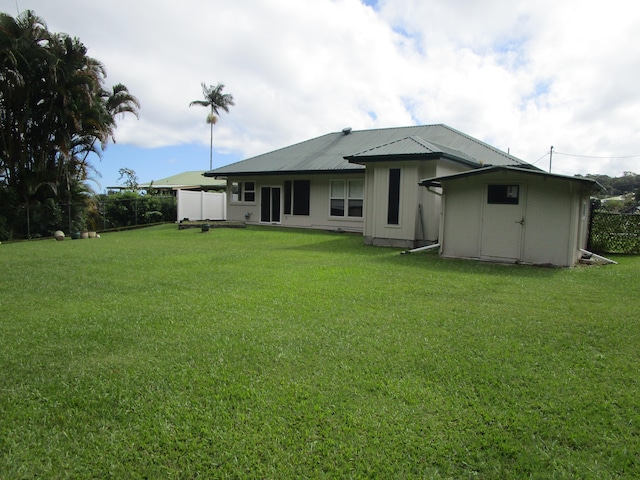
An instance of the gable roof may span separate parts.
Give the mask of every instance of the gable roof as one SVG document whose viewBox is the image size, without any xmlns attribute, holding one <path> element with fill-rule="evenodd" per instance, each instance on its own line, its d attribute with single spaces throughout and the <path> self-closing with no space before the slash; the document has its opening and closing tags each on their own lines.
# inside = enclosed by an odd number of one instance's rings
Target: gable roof
<svg viewBox="0 0 640 480">
<path fill-rule="evenodd" d="M 353 131 L 349 129 L 328 134 L 212 170 L 204 173 L 208 177 L 278 174 L 345 172 L 362 172 L 365 162 L 382 160 L 447 158 L 478 168 L 484 165 L 516 165 L 526 167 L 532 167 L 525 162 L 483 142 L 443 124 Z"/>
<path fill-rule="evenodd" d="M 534 170 L 529 168 L 525 168 L 510 166 L 490 166 L 448 175 L 421 180 L 419 184 L 426 187 L 441 187 L 443 181 L 455 181 L 466 177 L 482 175 L 502 171 L 520 173 L 542 177 L 552 178 L 581 183 L 594 191 L 599 190 L 604 190 L 604 187 L 595 180 L 590 178 L 563 175 L 548 173 L 538 169 Z"/>
<path fill-rule="evenodd" d="M 418 136 L 412 135 L 380 145 L 356 154 L 345 157 L 348 161 L 355 163 L 365 163 L 369 161 L 389 161 L 391 157 L 398 159 L 404 159 L 408 160 L 420 158 L 424 159 L 444 157 L 474 166 L 478 166 L 478 162 L 472 157 L 458 150 L 429 142 Z"/>
</svg>

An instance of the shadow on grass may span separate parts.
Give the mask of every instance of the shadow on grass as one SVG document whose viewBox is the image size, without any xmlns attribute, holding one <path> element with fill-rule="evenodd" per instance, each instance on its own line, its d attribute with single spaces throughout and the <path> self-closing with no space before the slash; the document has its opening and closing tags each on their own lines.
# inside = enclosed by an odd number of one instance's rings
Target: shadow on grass
<svg viewBox="0 0 640 480">
<path fill-rule="evenodd" d="M 354 255 L 371 262 L 393 265 L 400 268 L 423 269 L 432 273 L 436 272 L 486 275 L 508 277 L 524 277 L 551 278 L 556 276 L 567 269 L 517 264 L 497 263 L 486 262 L 470 259 L 461 259 L 443 258 L 439 256 L 437 250 L 404 254 L 402 249 L 364 245 L 362 238 L 358 235 L 348 234 L 337 234 L 329 232 L 327 237 L 319 237 L 316 231 L 314 238 L 315 242 L 296 245 L 288 245 L 281 247 L 285 250 L 319 253 L 333 252 L 337 255 Z"/>
</svg>

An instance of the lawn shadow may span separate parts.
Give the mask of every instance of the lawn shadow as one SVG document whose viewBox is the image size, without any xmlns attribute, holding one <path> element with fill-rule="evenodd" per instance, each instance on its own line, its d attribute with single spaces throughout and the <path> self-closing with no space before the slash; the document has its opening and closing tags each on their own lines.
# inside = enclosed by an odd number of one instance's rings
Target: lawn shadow
<svg viewBox="0 0 640 480">
<path fill-rule="evenodd" d="M 381 257 L 380 261 L 402 267 L 416 269 L 420 268 L 433 272 L 439 271 L 448 273 L 457 272 L 468 274 L 472 273 L 483 275 L 510 277 L 521 277 L 552 278 L 566 271 L 565 267 L 544 266 L 525 264 L 491 262 L 472 259 L 445 258 L 438 255 L 437 249 L 429 251 L 410 253 L 404 253 L 404 251 Z M 596 267 L 577 266 L 576 268 L 596 268 Z"/>
</svg>

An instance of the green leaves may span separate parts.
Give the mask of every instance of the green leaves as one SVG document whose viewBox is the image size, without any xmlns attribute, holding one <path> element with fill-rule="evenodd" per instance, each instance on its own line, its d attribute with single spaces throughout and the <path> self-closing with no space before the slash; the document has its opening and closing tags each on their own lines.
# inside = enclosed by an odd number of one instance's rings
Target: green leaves
<svg viewBox="0 0 640 480">
<path fill-rule="evenodd" d="M 81 41 L 66 34 L 49 32 L 44 21 L 28 10 L 14 18 L 4 13 L 0 15 L 0 129 L 0 189 L 14 191 L 21 203 L 11 208 L 25 207 L 52 198 L 73 202 L 73 184 L 87 181 L 90 168 L 86 160 L 90 153 L 99 153 L 94 146 L 99 141 L 103 146 L 114 134 L 117 114 L 137 113 L 139 103 L 122 84 L 117 84 L 111 93 L 103 89 L 106 74 L 105 67 L 97 60 L 87 56 L 87 49 Z M 22 222 L 6 217 L 17 235 L 31 235 L 31 227 L 24 232 Z M 34 222 L 33 231 L 45 235 L 52 226 Z M 37 187 L 44 184 L 53 185 L 52 193 Z M 27 218 L 26 225 L 30 226 L 31 219 Z"/>
</svg>

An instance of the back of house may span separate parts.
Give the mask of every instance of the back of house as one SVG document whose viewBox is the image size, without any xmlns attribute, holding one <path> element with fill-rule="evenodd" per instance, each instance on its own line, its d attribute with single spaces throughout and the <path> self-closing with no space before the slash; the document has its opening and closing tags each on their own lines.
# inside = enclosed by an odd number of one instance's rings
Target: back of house
<svg viewBox="0 0 640 480">
<path fill-rule="evenodd" d="M 477 139 L 442 124 L 355 131 L 349 128 L 321 136 L 206 172 L 204 176 L 227 179 L 227 220 L 258 224 L 345 231 L 362 233 L 366 243 L 410 248 L 435 242 L 439 239 L 440 217 L 440 195 L 418 186 L 421 179 L 446 175 L 493 165 L 535 168 L 523 161 Z"/>
</svg>

